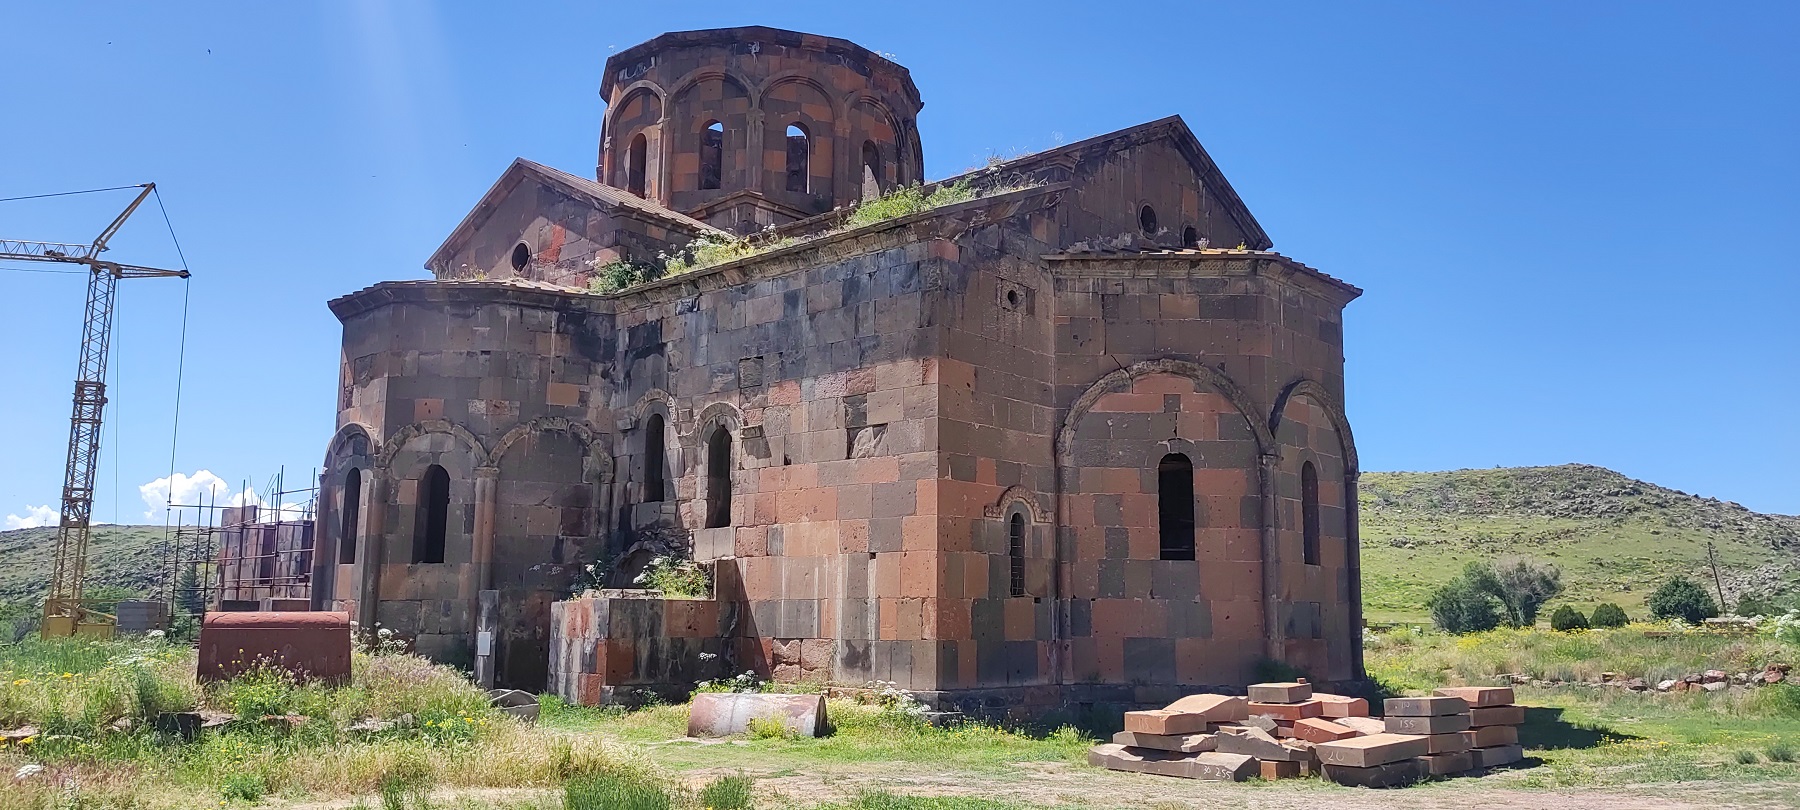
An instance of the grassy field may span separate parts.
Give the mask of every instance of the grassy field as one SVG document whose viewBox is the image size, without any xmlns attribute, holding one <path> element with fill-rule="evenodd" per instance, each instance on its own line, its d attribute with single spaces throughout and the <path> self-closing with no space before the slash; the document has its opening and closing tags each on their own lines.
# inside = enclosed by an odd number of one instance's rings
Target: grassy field
<svg viewBox="0 0 1800 810">
<path fill-rule="evenodd" d="M 33 642 L 0 648 L 0 731 L 31 725 L 31 741 L 0 746 L 0 780 L 30 764 L 47 770 L 0 787 L 0 809 L 234 807 L 319 808 L 553 808 L 979 810 L 1228 807 L 1289 808 L 1468 807 L 1800 807 L 1800 686 L 1785 685 L 1709 693 L 1647 694 L 1594 686 L 1520 689 L 1519 701 L 1530 706 L 1521 736 L 1528 751 L 1526 767 L 1388 792 L 1347 789 L 1308 779 L 1234 785 L 1139 776 L 1088 768 L 1083 759 L 1094 738 L 1076 729 L 1025 731 L 971 724 L 949 729 L 930 728 L 905 711 L 835 699 L 828 703 L 836 733 L 819 739 L 763 735 L 703 742 L 684 737 L 686 706 L 666 705 L 631 711 L 570 706 L 546 697 L 539 726 L 526 726 L 487 709 L 482 695 L 458 674 L 407 655 L 357 655 L 354 682 L 343 688 L 299 686 L 263 674 L 204 689 L 192 682 L 192 649 L 155 642 Z M 1372 675 L 1392 692 L 1418 692 L 1446 684 L 1491 683 L 1502 673 L 1573 681 L 1607 672 L 1650 679 L 1717 668 L 1737 672 L 1800 659 L 1800 644 L 1763 636 L 1739 637 L 1630 628 L 1569 634 L 1529 628 L 1458 637 L 1401 630 L 1372 637 L 1367 656 Z M 156 730 L 148 720 L 165 710 L 235 713 L 239 718 L 187 742 Z"/>
<path fill-rule="evenodd" d="M 1359 479 L 1365 616 L 1372 622 L 1430 622 L 1423 605 L 1430 592 L 1460 571 L 1465 562 L 1520 554 L 1554 563 L 1562 570 L 1566 592 L 1543 611 L 1546 616 L 1559 604 L 1572 604 L 1588 612 L 1599 602 L 1615 602 L 1635 617 L 1644 615 L 1644 601 L 1657 584 L 1673 574 L 1687 574 L 1714 587 L 1706 552 L 1709 541 L 1716 547 L 1728 601 L 1745 591 L 1769 596 L 1794 593 L 1800 581 L 1800 518 L 1753 513 L 1735 504 L 1689 495 L 1631 479 L 1596 466 L 1569 466 L 1420 473 L 1366 473 Z"/>
</svg>

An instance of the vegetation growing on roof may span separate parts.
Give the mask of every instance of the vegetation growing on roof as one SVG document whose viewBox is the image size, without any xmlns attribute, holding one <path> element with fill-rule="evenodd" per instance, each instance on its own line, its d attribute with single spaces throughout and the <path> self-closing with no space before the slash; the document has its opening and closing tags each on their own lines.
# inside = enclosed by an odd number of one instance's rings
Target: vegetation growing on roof
<svg viewBox="0 0 1800 810">
<path fill-rule="evenodd" d="M 862 202 L 852 209 L 839 226 L 816 234 L 775 238 L 770 231 L 747 237 L 740 238 L 721 233 L 706 234 L 678 249 L 660 254 L 655 262 L 616 261 L 599 267 L 588 288 L 594 292 L 611 293 L 645 282 L 702 269 L 835 235 L 858 228 L 976 199 L 1031 188 L 1033 184 L 1021 181 L 978 188 L 969 177 L 940 185 L 927 192 L 924 185 L 901 186 L 875 199 Z"/>
</svg>

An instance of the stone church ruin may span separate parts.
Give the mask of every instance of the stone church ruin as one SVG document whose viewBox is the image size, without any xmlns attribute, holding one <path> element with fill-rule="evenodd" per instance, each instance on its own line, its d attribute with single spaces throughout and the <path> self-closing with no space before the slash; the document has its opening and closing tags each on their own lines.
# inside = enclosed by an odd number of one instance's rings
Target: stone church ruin
<svg viewBox="0 0 1800 810">
<path fill-rule="evenodd" d="M 919 93 L 906 68 L 846 40 L 759 27 L 669 33 L 611 56 L 601 87 L 607 114 L 592 178 L 516 160 L 426 262 L 433 280 L 384 282 L 329 302 L 344 328 L 337 419 L 321 482 L 313 602 L 392 629 L 438 660 L 469 663 L 493 683 L 598 703 L 749 669 L 777 680 L 892 681 L 941 709 L 995 714 L 1159 704 L 1206 687 L 1243 687 L 1261 662 L 1282 662 L 1325 682 L 1361 677 L 1356 454 L 1343 406 L 1342 310 L 1361 290 L 1280 254 L 1185 123 L 1175 116 L 1003 162 L 928 186 L 964 189 L 966 199 L 865 224 L 846 216 L 857 203 L 923 181 Z M 689 555 L 712 573 L 711 599 L 660 599 L 623 591 L 652 556 Z M 655 268 L 692 246 L 748 239 L 743 256 L 611 290 L 594 282 L 612 267 Z"/>
</svg>

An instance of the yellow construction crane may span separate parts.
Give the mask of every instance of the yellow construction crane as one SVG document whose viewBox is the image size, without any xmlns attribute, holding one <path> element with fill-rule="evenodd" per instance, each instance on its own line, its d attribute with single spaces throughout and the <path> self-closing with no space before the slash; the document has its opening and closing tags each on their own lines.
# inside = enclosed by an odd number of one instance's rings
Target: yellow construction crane
<svg viewBox="0 0 1800 810">
<path fill-rule="evenodd" d="M 90 269 L 71 421 L 71 427 L 51 588 L 46 600 L 42 633 L 45 637 L 81 635 L 111 636 L 116 617 L 86 607 L 82 600 L 103 412 L 107 400 L 105 382 L 117 281 L 129 278 L 190 277 L 188 270 L 168 270 L 117 263 L 100 258 L 110 240 L 128 218 L 156 188 L 153 183 L 140 185 L 141 192 L 90 245 L 0 239 L 0 260 L 11 260 L 81 264 Z"/>
</svg>

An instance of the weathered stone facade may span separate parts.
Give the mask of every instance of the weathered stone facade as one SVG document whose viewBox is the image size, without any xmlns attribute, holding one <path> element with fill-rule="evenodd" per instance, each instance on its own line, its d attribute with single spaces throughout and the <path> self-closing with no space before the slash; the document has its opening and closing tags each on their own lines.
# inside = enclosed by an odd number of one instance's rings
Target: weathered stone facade
<svg viewBox="0 0 1800 810">
<path fill-rule="evenodd" d="M 721 664 L 787 680 L 894 681 L 939 703 L 992 713 L 995 707 L 1164 702 L 1175 690 L 1244 684 L 1260 660 L 1285 661 L 1324 681 L 1360 677 L 1354 446 L 1343 411 L 1342 309 L 1360 290 L 1279 255 L 1186 126 L 1174 117 L 990 167 L 966 178 L 989 195 L 850 230 L 824 209 L 857 200 L 874 172 L 843 156 L 863 140 L 878 143 L 881 188 L 918 179 L 917 94 L 902 68 L 841 40 L 753 28 L 666 35 L 609 60 L 607 137 L 598 184 L 519 161 L 430 261 L 438 280 L 384 283 L 331 302 L 345 329 L 339 420 L 323 483 L 318 597 L 415 638 L 421 650 L 451 660 L 472 656 L 478 592 L 499 591 L 498 681 L 595 701 L 620 684 L 673 688 L 698 669 L 674 658 L 717 647 Z M 712 565 L 717 606 L 562 606 L 583 563 L 606 560 L 618 587 L 649 557 L 674 548 Z M 640 259 L 749 220 L 800 240 L 738 260 L 602 295 L 585 289 L 596 257 Z M 775 192 L 783 152 L 754 144 L 802 111 L 811 116 L 812 201 Z M 760 162 L 732 162 L 719 190 L 687 187 L 701 144 L 683 139 L 723 120 L 725 152 L 761 155 Z M 647 131 L 657 144 L 641 197 L 622 192 L 620 141 Z M 867 96 L 882 102 L 891 130 L 843 117 Z M 778 87 L 825 95 L 791 109 Z M 667 612 L 706 614 L 665 633 Z"/>
</svg>

